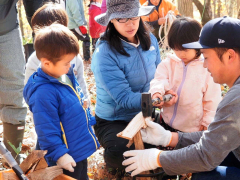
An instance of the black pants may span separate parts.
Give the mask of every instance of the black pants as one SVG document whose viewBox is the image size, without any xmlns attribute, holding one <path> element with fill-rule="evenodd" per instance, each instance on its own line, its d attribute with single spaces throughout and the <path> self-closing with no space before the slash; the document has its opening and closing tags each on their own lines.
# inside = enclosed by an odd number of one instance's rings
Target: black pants
<svg viewBox="0 0 240 180">
<path fill-rule="evenodd" d="M 96 45 L 96 41 L 97 43 L 98 38 L 92 38 L 92 53 L 94 52 Z"/>
<path fill-rule="evenodd" d="M 78 180 L 87 180 L 89 179 L 87 173 L 87 159 L 86 159 L 84 160 L 83 160 L 79 162 L 76 163 L 76 167 L 74 167 L 74 172 L 71 172 L 67 170 L 63 169 L 63 174 L 67 175 Z"/>
<path fill-rule="evenodd" d="M 80 35 L 77 31 L 76 33 L 75 29 L 71 29 L 71 30 L 78 39 L 79 41 L 80 39 L 83 43 L 82 44 L 83 52 L 84 60 L 87 61 L 90 59 L 90 38 L 88 34 L 82 35 Z"/>
<path fill-rule="evenodd" d="M 104 158 L 107 168 L 112 168 L 117 169 L 121 171 L 122 170 L 126 168 L 122 165 L 123 159 L 124 161 L 123 154 L 124 152 L 130 150 L 134 150 L 135 148 L 133 144 L 129 149 L 125 146 L 130 142 L 126 139 L 120 138 L 115 135 L 117 134 L 125 129 L 128 124 L 128 122 L 119 120 L 112 121 L 108 121 L 100 118 L 98 116 L 94 116 L 96 117 L 96 124 L 94 127 L 95 133 L 100 143 L 103 147 L 105 149 L 104 154 Z M 145 148 L 153 148 L 157 146 L 155 146 L 148 144 L 144 144 Z"/>
</svg>

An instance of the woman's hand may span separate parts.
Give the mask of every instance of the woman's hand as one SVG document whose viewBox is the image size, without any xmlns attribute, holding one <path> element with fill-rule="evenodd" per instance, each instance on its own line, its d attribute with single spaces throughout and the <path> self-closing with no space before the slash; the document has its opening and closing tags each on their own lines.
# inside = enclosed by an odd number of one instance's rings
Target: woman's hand
<svg viewBox="0 0 240 180">
<path fill-rule="evenodd" d="M 152 97 L 152 99 L 154 99 L 158 98 L 162 101 L 160 102 L 162 103 L 154 105 L 155 106 L 161 109 L 163 104 L 164 104 L 163 98 L 161 94 L 159 93 L 154 93 Z"/>
<path fill-rule="evenodd" d="M 164 106 L 169 107 L 176 103 L 178 99 L 178 97 L 177 93 L 173 92 L 175 91 L 170 90 L 166 92 L 165 95 L 167 94 L 171 94 L 173 96 L 171 100 L 167 102 L 164 103 Z"/>
</svg>

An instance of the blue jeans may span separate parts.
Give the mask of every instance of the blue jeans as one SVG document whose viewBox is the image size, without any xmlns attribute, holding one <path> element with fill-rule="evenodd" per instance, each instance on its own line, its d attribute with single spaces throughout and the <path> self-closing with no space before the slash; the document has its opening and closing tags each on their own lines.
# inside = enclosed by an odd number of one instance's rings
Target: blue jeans
<svg viewBox="0 0 240 180">
<path fill-rule="evenodd" d="M 207 172 L 196 173 L 192 175 L 192 180 L 239 180 L 240 178 L 240 163 L 236 158 L 232 152 L 225 158 L 225 159 L 218 167 L 211 171 Z"/>
</svg>

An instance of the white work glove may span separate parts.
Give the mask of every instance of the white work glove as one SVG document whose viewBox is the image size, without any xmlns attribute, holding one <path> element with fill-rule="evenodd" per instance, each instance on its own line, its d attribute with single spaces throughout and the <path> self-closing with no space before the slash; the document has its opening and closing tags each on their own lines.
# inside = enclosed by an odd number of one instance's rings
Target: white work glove
<svg viewBox="0 0 240 180">
<path fill-rule="evenodd" d="M 141 133 L 143 142 L 154 145 L 158 146 L 161 145 L 165 147 L 169 144 L 172 138 L 172 134 L 169 130 L 165 130 L 162 126 L 154 122 L 153 122 L 147 118 L 146 117 L 145 121 L 147 125 L 147 128 L 141 130 Z"/>
<path fill-rule="evenodd" d="M 70 157 L 70 155 L 66 153 L 67 154 L 65 154 L 58 159 L 56 163 L 57 163 L 58 166 L 67 170 L 71 172 L 74 172 L 74 168 L 72 167 L 76 167 L 76 163 L 72 157 L 71 155 Z"/>
<path fill-rule="evenodd" d="M 159 167 L 160 167 L 159 159 L 159 155 L 161 151 L 155 148 L 151 148 L 153 149 L 137 150 L 132 150 L 124 152 L 123 156 L 126 157 L 131 157 L 123 161 L 122 165 L 126 166 L 129 165 L 125 170 L 126 172 L 130 172 L 133 171 L 130 176 L 134 176 L 144 171 L 153 170 Z"/>
</svg>

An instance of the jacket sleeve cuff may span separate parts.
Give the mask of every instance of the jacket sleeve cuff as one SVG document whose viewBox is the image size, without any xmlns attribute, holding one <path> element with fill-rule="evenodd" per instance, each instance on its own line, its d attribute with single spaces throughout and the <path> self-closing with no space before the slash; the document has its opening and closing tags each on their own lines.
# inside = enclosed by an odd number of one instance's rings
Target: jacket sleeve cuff
<svg viewBox="0 0 240 180">
<path fill-rule="evenodd" d="M 64 149 L 60 148 L 62 149 L 56 149 L 55 151 L 56 153 L 53 157 L 53 161 L 57 162 L 57 160 L 65 154 L 69 152 L 69 149 L 65 148 Z"/>
</svg>

